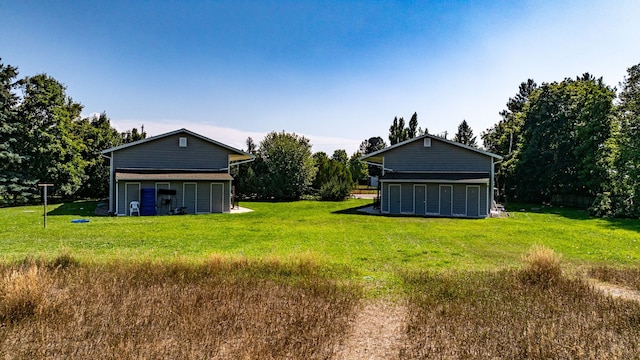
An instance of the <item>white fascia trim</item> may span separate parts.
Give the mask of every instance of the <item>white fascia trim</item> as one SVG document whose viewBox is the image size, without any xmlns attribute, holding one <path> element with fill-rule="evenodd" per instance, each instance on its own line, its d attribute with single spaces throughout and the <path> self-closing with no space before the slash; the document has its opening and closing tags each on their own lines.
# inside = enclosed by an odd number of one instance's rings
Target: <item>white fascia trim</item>
<svg viewBox="0 0 640 360">
<path fill-rule="evenodd" d="M 439 180 L 420 180 L 398 179 L 396 180 L 389 179 L 385 180 L 378 180 L 382 183 L 427 183 L 450 184 L 478 184 L 489 185 L 489 181 L 483 179 L 473 180 L 475 179 L 463 180 L 445 180 L 447 181 Z"/>
</svg>

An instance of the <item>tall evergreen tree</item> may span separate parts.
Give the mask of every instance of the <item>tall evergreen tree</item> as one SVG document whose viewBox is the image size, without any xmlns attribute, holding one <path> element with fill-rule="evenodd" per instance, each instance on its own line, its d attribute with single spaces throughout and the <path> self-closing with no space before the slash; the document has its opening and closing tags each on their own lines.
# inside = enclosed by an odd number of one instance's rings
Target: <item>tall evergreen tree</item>
<svg viewBox="0 0 640 360">
<path fill-rule="evenodd" d="M 247 146 L 246 152 L 250 154 L 255 155 L 257 151 L 257 146 L 254 141 L 251 137 L 248 137 L 246 140 L 246 148 Z"/>
<path fill-rule="evenodd" d="M 335 150 L 331 158 L 331 159 L 339 162 L 346 166 L 347 166 L 348 162 L 349 159 L 346 151 L 342 149 L 337 149 L 339 150 Z"/>
<path fill-rule="evenodd" d="M 471 128 L 464 119 L 461 124 L 458 126 L 458 130 L 454 137 L 454 141 L 468 146 L 477 147 L 476 136 L 474 136 Z"/>
<path fill-rule="evenodd" d="M 506 156 L 514 151 L 519 143 L 522 124 L 522 117 L 518 116 L 522 111 L 529 98 L 530 94 L 538 87 L 534 80 L 528 79 L 527 81 L 520 84 L 518 92 L 513 98 L 509 98 L 506 104 L 507 108 L 499 113 L 501 120 L 495 125 L 481 134 L 485 149 L 496 154 Z"/>
<path fill-rule="evenodd" d="M 18 98 L 15 93 L 18 72 L 16 67 L 0 63 L 0 204 L 5 203 L 16 205 L 21 201 L 29 198 L 33 196 L 35 191 L 35 181 L 27 178 L 24 174 L 24 163 L 27 158 L 19 152 L 18 145 L 18 138 L 22 136 L 19 119 L 16 113 L 16 109 L 18 102 Z"/>
<path fill-rule="evenodd" d="M 418 130 L 418 125 L 417 112 L 414 112 L 409 122 L 409 126 L 407 130 L 408 139 L 410 139 L 414 138 L 419 135 Z"/>
<path fill-rule="evenodd" d="M 391 126 L 389 129 L 389 139 L 391 146 L 396 144 L 409 139 L 408 130 L 405 126 L 404 118 L 400 117 L 399 119 L 395 117 Z"/>
<path fill-rule="evenodd" d="M 521 136 L 522 126 L 524 117 L 522 112 L 529 99 L 530 95 L 538 86 L 532 79 L 528 79 L 526 82 L 522 82 L 519 87 L 518 92 L 513 98 L 509 98 L 506 105 L 506 109 L 500 112 L 501 120 L 491 128 L 481 134 L 484 146 L 487 151 L 504 156 L 504 160 L 497 165 L 496 172 L 496 185 L 501 191 L 501 195 L 512 195 L 507 193 L 514 183 L 514 167 L 516 162 L 513 156 L 514 152 L 522 141 Z"/>
</svg>

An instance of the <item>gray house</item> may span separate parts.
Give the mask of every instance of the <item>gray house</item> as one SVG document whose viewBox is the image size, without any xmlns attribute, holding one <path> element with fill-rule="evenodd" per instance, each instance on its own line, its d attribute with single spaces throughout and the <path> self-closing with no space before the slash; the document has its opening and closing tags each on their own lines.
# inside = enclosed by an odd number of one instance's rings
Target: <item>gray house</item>
<svg viewBox="0 0 640 360">
<path fill-rule="evenodd" d="M 110 160 L 109 212 L 118 215 L 129 215 L 134 212 L 143 215 L 163 215 L 171 213 L 183 213 L 192 214 L 229 212 L 231 208 L 232 178 L 230 171 L 231 166 L 254 160 L 254 156 L 185 129 L 182 129 L 104 150 L 102 154 Z"/>
<path fill-rule="evenodd" d="M 427 134 L 394 145 L 362 157 L 360 160 L 368 164 L 382 167 L 382 175 L 379 180 L 380 186 L 380 209 L 383 214 L 400 214 L 430 216 L 480 218 L 489 216 L 493 202 L 494 174 L 494 163 L 503 157 L 491 153 L 432 135 Z"/>
</svg>

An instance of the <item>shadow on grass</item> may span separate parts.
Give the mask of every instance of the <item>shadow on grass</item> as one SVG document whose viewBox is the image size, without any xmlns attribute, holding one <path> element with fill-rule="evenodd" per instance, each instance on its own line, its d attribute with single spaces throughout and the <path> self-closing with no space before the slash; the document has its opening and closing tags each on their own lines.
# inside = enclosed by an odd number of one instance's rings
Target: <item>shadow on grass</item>
<svg viewBox="0 0 640 360">
<path fill-rule="evenodd" d="M 435 219 L 447 219 L 447 218 L 463 220 L 481 220 L 476 218 L 453 217 L 441 216 L 415 215 L 411 214 L 389 214 L 381 213 L 379 209 L 374 209 L 372 204 L 365 205 L 356 207 L 332 212 L 334 214 L 352 215 L 375 216 L 394 218 L 406 218 L 410 217 L 412 218 Z"/>
<path fill-rule="evenodd" d="M 47 211 L 49 216 L 65 215 L 84 216 L 94 216 L 98 201 L 78 201 L 74 202 L 64 203 L 53 210 Z"/>
<path fill-rule="evenodd" d="M 366 209 L 371 208 L 372 208 L 372 204 L 366 204 L 368 205 L 364 205 L 356 207 L 340 210 L 332 212 L 333 214 L 352 215 L 378 216 L 387 216 L 387 214 L 384 214 L 380 213 L 379 209 L 374 209 L 371 211 L 366 211 Z"/>
<path fill-rule="evenodd" d="M 638 232 L 640 232 L 640 219 L 620 218 L 598 218 L 591 216 L 587 210 L 543 204 L 527 204 L 515 203 L 507 205 L 507 210 L 513 213 L 524 212 L 546 214 L 556 215 L 573 220 L 588 220 L 599 219 L 607 222 L 609 227 L 616 229 L 623 229 Z"/>
</svg>

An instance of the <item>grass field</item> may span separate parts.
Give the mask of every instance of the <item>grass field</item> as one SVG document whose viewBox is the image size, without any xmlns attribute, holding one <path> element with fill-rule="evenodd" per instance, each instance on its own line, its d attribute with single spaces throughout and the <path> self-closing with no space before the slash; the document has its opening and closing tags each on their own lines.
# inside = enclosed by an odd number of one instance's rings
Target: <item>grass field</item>
<svg viewBox="0 0 640 360">
<path fill-rule="evenodd" d="M 563 255 L 565 264 L 569 266 L 608 264 L 623 266 L 637 264 L 640 259 L 640 220 L 594 219 L 579 211 L 547 207 L 537 211 L 518 211 L 521 205 L 512 210 L 508 218 L 475 220 L 361 215 L 354 208 L 368 204 L 371 200 L 351 200 L 344 202 L 318 202 L 244 203 L 240 205 L 255 210 L 248 213 L 150 217 L 92 217 L 95 202 L 77 203 L 49 206 L 48 229 L 43 229 L 42 207 L 0 208 L 0 257 L 9 262 L 20 260 L 28 256 L 51 258 L 65 251 L 82 262 L 109 262 L 115 259 L 156 260 L 186 259 L 196 261 L 207 259 L 212 254 L 254 258 L 284 258 L 311 257 L 321 264 L 347 266 L 356 271 L 358 275 L 387 278 L 399 269 L 452 269 L 483 270 L 513 267 L 520 264 L 520 256 L 534 244 L 544 245 Z M 89 223 L 72 223 L 71 219 L 88 219 Z"/>
<path fill-rule="evenodd" d="M 593 219 L 580 211 L 548 207 L 526 211 L 527 205 L 514 206 L 508 218 L 474 220 L 362 215 L 355 209 L 370 203 L 369 199 L 343 202 L 243 203 L 252 213 L 164 217 L 91 217 L 95 203 L 87 202 L 50 206 L 47 230 L 42 227 L 42 207 L 0 208 L 0 358 L 237 358 L 256 359 L 293 358 L 322 359 L 343 357 L 361 303 L 381 301 L 406 313 L 387 359 L 503 358 L 537 359 L 541 358 L 616 359 L 636 358 L 640 348 L 640 302 L 606 296 L 577 275 L 586 275 L 640 291 L 638 266 L 640 255 L 640 221 Z M 356 338 L 355 345 L 384 340 Z M 362 358 L 383 358 L 358 350 Z M 88 219 L 88 223 L 71 223 L 75 219 Z"/>
</svg>

